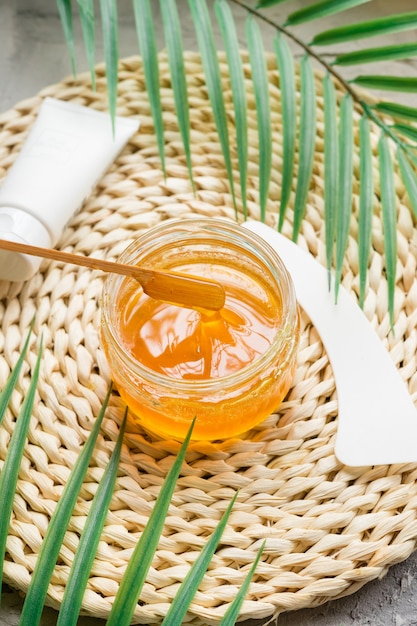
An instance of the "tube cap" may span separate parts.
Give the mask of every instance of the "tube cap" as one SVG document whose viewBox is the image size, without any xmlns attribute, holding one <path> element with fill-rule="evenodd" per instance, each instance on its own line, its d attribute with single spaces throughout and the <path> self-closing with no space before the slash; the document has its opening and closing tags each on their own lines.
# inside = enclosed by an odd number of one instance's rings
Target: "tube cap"
<svg viewBox="0 0 417 626">
<path fill-rule="evenodd" d="M 44 247 L 51 247 L 51 238 L 49 233 L 40 221 L 25 211 L 12 207 L 0 207 L 0 239 Z M 38 270 L 42 259 L 37 257 L 27 255 L 20 253 L 3 250 L 0 250 L 0 280 L 15 281 L 25 281 L 32 277 Z"/>
</svg>

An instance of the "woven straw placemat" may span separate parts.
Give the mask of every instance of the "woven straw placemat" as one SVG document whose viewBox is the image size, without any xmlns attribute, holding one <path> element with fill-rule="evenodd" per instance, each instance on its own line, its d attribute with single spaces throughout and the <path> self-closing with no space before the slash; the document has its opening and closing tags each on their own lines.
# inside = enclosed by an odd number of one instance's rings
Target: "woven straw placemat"
<svg viewBox="0 0 417 626">
<path fill-rule="evenodd" d="M 337 419 L 337 395 L 332 370 L 318 333 L 303 312 L 298 366 L 292 389 L 279 411 L 242 438 L 211 443 L 191 442 L 156 555 L 135 614 L 136 624 L 160 623 L 180 583 L 236 490 L 240 492 L 224 536 L 192 605 L 187 624 L 215 624 L 240 586 L 264 538 L 267 544 L 243 607 L 242 618 L 260 618 L 288 610 L 316 606 L 330 599 L 354 592 L 367 582 L 384 575 L 390 566 L 407 558 L 417 545 L 417 464 L 353 468 L 344 466 L 333 456 Z M 0 282 L 0 383 L 2 387 L 20 351 L 35 313 L 35 329 L 25 372 L 0 432 L 0 460 L 4 459 L 13 423 L 29 381 L 29 366 L 34 366 L 41 332 L 45 341 L 39 392 L 21 468 L 7 545 L 4 580 L 25 593 L 47 525 L 70 471 L 100 409 L 109 385 L 108 367 L 99 344 L 99 305 L 103 276 L 98 272 L 44 261 L 38 276 L 23 284 Z M 192 215 L 235 216 L 198 54 L 185 54 L 191 110 L 193 164 L 197 193 L 192 194 L 177 126 L 166 58 L 161 55 L 162 96 L 166 129 L 167 180 L 162 176 L 140 59 L 131 57 L 120 62 L 118 115 L 140 115 L 141 127 L 64 232 L 58 248 L 114 260 L 139 233 L 167 218 Z M 115 491 L 83 604 L 83 612 L 99 617 L 107 617 L 128 560 L 152 508 L 162 482 L 180 444 L 155 438 L 129 422 Z M 417 323 L 416 234 L 402 184 L 398 178 L 398 258 L 394 334 L 390 333 L 386 282 L 383 276 L 382 231 L 376 195 L 366 315 L 390 352 L 413 397 L 417 400 Z M 98 91 L 93 94 L 87 74 L 61 81 L 0 116 L 0 177 L 4 176 L 18 153 L 42 101 L 47 95 L 106 111 L 104 68 L 98 65 Z M 58 608 L 88 509 L 114 445 L 123 414 L 122 402 L 114 395 L 49 588 L 48 604 Z M 318 124 L 314 173 L 299 244 L 324 263 L 322 83 L 317 74 Z M 273 58 L 268 56 L 274 138 L 273 170 L 266 222 L 275 226 L 280 193 L 281 129 L 279 78 Z M 249 102 L 250 151 L 248 200 L 251 217 L 259 218 L 256 122 L 249 66 L 245 64 Z M 354 215 L 342 282 L 355 299 L 358 291 L 358 253 L 354 235 L 358 226 Z M 358 204 L 358 162 L 355 158 L 354 202 Z M 227 103 L 231 100 L 223 57 L 222 68 Z M 290 209 L 283 233 L 290 235 L 292 214 Z M 374 127 L 372 138 L 376 147 L 379 133 Z M 375 170 L 376 194 L 380 184 Z"/>
</svg>

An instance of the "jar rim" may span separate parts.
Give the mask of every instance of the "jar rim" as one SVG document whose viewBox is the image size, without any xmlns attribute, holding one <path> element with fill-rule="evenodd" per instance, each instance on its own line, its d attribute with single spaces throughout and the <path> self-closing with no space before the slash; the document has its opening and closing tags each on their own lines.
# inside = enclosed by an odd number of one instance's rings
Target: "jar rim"
<svg viewBox="0 0 417 626">
<path fill-rule="evenodd" d="M 116 296 L 124 278 L 115 274 L 109 274 L 104 283 L 102 301 L 102 328 L 106 335 L 111 338 L 112 346 L 132 374 L 162 387 L 172 388 L 173 383 L 182 391 L 191 390 L 195 392 L 215 389 L 219 387 L 232 387 L 243 383 L 261 372 L 272 359 L 278 358 L 286 343 L 288 336 L 295 329 L 298 312 L 294 286 L 290 276 L 278 253 L 258 234 L 243 228 L 237 223 L 226 218 L 194 217 L 166 219 L 156 226 L 149 229 L 140 237 L 134 240 L 121 254 L 118 261 L 122 263 L 132 263 L 144 249 L 145 245 L 155 243 L 158 236 L 167 235 L 170 229 L 178 227 L 186 235 L 196 236 L 196 231 L 190 229 L 198 225 L 199 229 L 198 237 L 202 242 L 207 231 L 213 236 L 227 235 L 227 242 L 231 236 L 234 242 L 241 247 L 246 244 L 252 252 L 256 252 L 257 260 L 269 268 L 281 290 L 282 310 L 282 321 L 273 340 L 266 350 L 250 363 L 236 371 L 220 377 L 194 380 L 178 378 L 154 371 L 137 360 L 128 352 L 119 337 L 110 315 L 110 300 Z"/>
</svg>

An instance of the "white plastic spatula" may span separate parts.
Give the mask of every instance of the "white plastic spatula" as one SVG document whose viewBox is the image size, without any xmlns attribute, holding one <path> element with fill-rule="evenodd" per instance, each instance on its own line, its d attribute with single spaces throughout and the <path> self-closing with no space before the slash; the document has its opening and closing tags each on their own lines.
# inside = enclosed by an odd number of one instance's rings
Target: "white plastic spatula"
<svg viewBox="0 0 417 626">
<path fill-rule="evenodd" d="M 417 462 L 417 411 L 406 386 L 390 356 L 364 314 L 344 288 L 340 287 L 337 304 L 334 303 L 334 293 L 328 290 L 327 271 L 309 254 L 271 228 L 259 222 L 248 222 L 243 225 L 259 235 L 275 249 L 282 259 L 292 277 L 295 286 L 298 302 L 307 313 L 320 335 L 329 357 L 335 378 L 338 402 L 338 418 L 335 454 L 342 463 L 352 466 Z"/>
</svg>

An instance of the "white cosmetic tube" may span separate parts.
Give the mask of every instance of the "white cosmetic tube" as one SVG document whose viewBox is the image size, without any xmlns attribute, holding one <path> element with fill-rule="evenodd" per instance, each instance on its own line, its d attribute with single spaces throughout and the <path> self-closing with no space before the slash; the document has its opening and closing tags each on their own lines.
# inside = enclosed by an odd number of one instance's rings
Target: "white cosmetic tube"
<svg viewBox="0 0 417 626">
<path fill-rule="evenodd" d="M 43 247 L 54 247 L 72 216 L 77 212 L 96 184 L 131 137 L 139 127 L 139 120 L 131 118 L 116 117 L 114 134 L 109 113 L 95 111 L 86 107 L 46 97 L 27 138 L 0 188 L 0 238 Z M 0 250 L 0 280 L 23 281 L 34 275 L 42 260 L 32 256 Z"/>
</svg>

